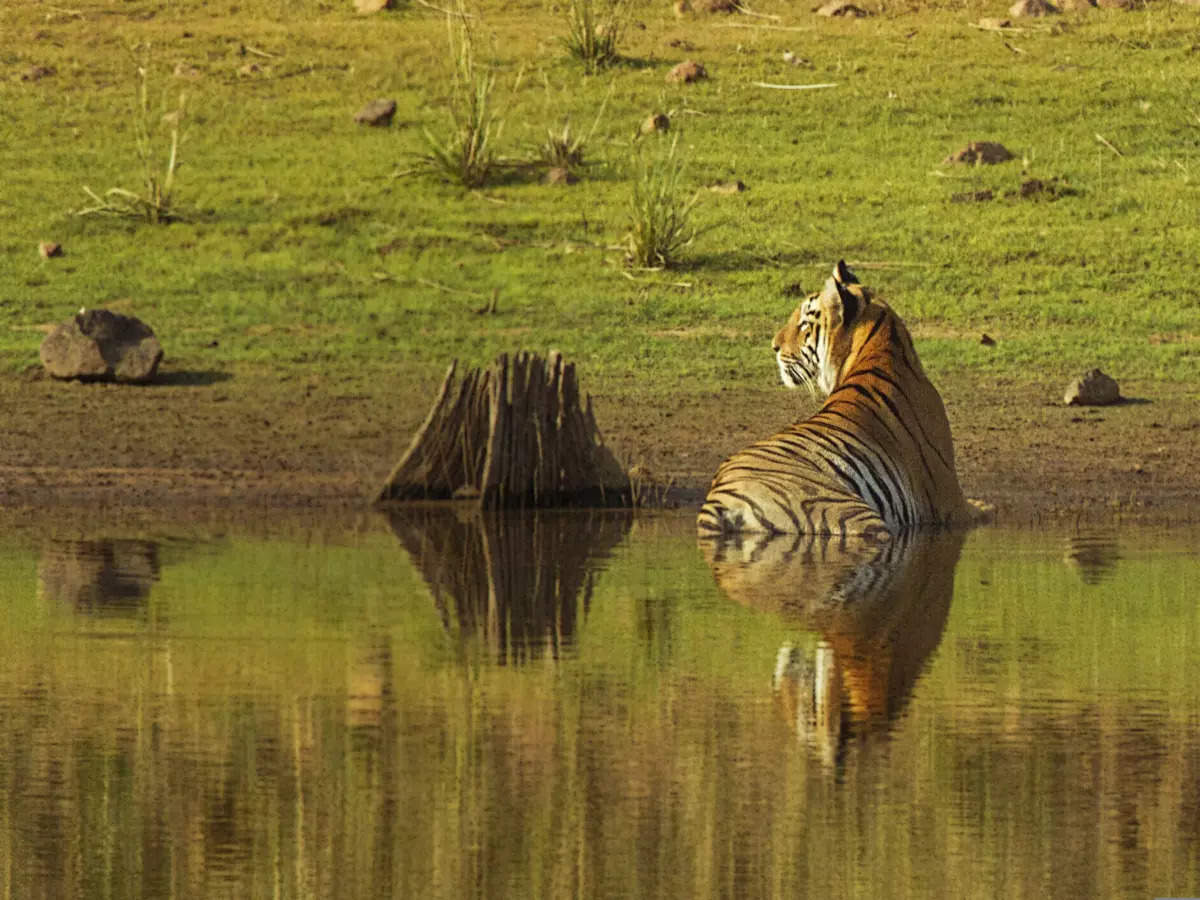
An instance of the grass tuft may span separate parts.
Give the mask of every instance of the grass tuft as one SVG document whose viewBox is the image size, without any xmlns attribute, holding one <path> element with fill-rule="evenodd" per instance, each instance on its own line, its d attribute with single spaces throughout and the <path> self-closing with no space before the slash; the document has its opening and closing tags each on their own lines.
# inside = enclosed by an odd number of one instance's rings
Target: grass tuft
<svg viewBox="0 0 1200 900">
<path fill-rule="evenodd" d="M 676 152 L 678 140 L 677 135 L 665 150 L 644 152 L 640 158 L 638 170 L 634 178 L 629 209 L 630 227 L 626 237 L 626 263 L 632 267 L 652 269 L 670 268 L 678 262 L 679 255 L 695 238 L 695 230 L 690 223 L 691 214 L 699 197 L 696 193 L 686 196 L 681 184 L 684 164 Z"/>
<path fill-rule="evenodd" d="M 498 136 L 502 124 L 494 111 L 493 96 L 495 77 L 490 70 L 477 64 L 469 16 L 460 8 L 458 14 L 447 17 L 449 51 L 454 67 L 454 82 L 450 105 L 451 129 L 449 134 L 439 138 L 426 129 L 424 133 L 428 150 L 418 157 L 417 171 L 423 171 L 467 188 L 476 188 L 487 184 L 500 167 L 493 149 L 493 138 Z"/>
<path fill-rule="evenodd" d="M 581 63 L 588 74 L 593 74 L 618 62 L 621 58 L 617 48 L 624 30 L 623 11 L 619 1 L 610 3 L 601 10 L 595 0 L 568 0 L 566 11 L 568 32 L 563 40 L 570 56 Z"/>
<path fill-rule="evenodd" d="M 86 185 L 82 188 L 93 203 L 76 211 L 78 216 L 101 215 L 140 219 L 150 224 L 166 224 L 182 217 L 176 194 L 176 175 L 180 167 L 179 150 L 182 123 L 185 115 L 186 95 L 181 90 L 175 109 L 169 109 L 165 90 L 159 103 L 152 103 L 150 85 L 151 57 L 149 44 L 143 44 L 131 50 L 136 66 L 137 87 L 135 104 L 132 113 L 136 153 L 140 164 L 143 187 L 141 193 L 117 187 L 110 188 L 101 196 Z"/>
</svg>

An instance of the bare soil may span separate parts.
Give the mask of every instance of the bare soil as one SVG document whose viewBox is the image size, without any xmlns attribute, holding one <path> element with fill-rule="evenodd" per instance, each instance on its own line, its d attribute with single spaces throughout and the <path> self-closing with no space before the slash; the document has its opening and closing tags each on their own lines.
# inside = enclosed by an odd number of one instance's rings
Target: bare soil
<svg viewBox="0 0 1200 900">
<path fill-rule="evenodd" d="M 367 506 L 427 412 L 440 379 L 352 374 L 162 371 L 158 384 L 140 387 L 53 381 L 36 366 L 0 381 L 0 504 L 11 512 L 84 504 L 109 510 L 195 506 L 302 507 L 328 511 Z M 1200 405 L 1197 389 L 1173 384 L 1121 385 L 1126 401 L 1097 409 L 1062 406 L 1060 383 L 986 383 L 962 376 L 940 384 L 955 436 L 960 477 L 967 495 L 994 503 L 998 522 L 1022 524 L 1061 519 L 1132 519 L 1172 523 L 1200 521 Z M 710 393 L 679 391 L 666 403 L 616 379 L 592 384 L 582 372 L 583 390 L 590 391 L 605 439 L 623 461 L 640 466 L 670 506 L 698 505 L 713 472 L 724 456 L 808 413 L 803 397 L 775 385 Z"/>
</svg>

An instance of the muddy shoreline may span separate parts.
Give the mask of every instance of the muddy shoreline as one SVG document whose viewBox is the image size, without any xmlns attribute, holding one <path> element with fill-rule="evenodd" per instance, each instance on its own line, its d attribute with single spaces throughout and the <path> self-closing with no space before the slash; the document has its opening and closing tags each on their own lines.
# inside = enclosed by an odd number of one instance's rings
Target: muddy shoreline
<svg viewBox="0 0 1200 900">
<path fill-rule="evenodd" d="M 59 383 L 31 371 L 0 389 L 5 436 L 0 453 L 0 503 L 12 517 L 27 511 L 89 507 L 119 515 L 120 510 L 290 510 L 344 514 L 365 509 L 426 413 L 431 386 L 400 378 L 250 375 L 209 384 L 176 376 L 169 385 L 140 388 Z M 1200 406 L 1195 389 L 1175 384 L 1125 385 L 1126 401 L 1113 407 L 1065 408 L 1047 384 L 974 384 L 964 377 L 942 385 L 954 435 L 960 479 L 967 494 L 994 504 L 999 524 L 1110 520 L 1179 524 L 1200 522 Z M 674 396 L 669 406 L 617 383 L 592 391 L 597 417 L 607 442 L 622 461 L 648 474 L 668 508 L 698 506 L 714 469 L 727 454 L 806 413 L 802 399 L 773 385 Z"/>
</svg>

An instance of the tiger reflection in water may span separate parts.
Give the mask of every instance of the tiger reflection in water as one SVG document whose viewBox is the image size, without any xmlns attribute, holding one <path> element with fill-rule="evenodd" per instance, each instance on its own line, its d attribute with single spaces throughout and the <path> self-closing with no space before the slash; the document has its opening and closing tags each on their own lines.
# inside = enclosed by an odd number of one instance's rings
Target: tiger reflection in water
<svg viewBox="0 0 1200 900">
<path fill-rule="evenodd" d="M 816 651 L 809 655 L 789 642 L 780 649 L 774 667 L 774 689 L 789 720 L 799 735 L 829 767 L 838 764 L 850 741 L 888 732 L 903 709 L 932 652 L 940 642 L 952 598 L 955 570 L 964 538 L 962 532 L 902 533 L 884 541 L 816 535 L 735 535 L 701 539 L 700 544 L 721 591 L 743 606 L 777 615 L 817 637 Z"/>
</svg>

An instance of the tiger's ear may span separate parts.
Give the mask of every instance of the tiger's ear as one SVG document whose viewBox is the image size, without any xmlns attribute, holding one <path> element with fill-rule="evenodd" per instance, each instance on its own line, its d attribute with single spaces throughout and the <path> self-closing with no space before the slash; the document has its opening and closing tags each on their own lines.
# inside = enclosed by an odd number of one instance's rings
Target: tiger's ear
<svg viewBox="0 0 1200 900">
<path fill-rule="evenodd" d="M 839 260 L 835 265 L 833 271 L 833 279 L 839 284 L 844 285 L 861 283 L 850 269 L 849 269 L 844 260 Z"/>
<path fill-rule="evenodd" d="M 850 324 L 856 319 L 861 309 L 861 300 L 857 295 L 846 288 L 835 278 L 828 278 L 820 295 L 820 301 L 822 305 L 830 309 L 834 324 Z"/>
</svg>

